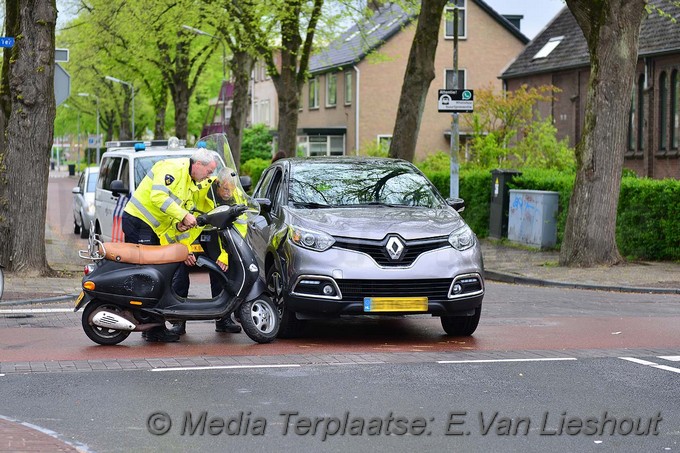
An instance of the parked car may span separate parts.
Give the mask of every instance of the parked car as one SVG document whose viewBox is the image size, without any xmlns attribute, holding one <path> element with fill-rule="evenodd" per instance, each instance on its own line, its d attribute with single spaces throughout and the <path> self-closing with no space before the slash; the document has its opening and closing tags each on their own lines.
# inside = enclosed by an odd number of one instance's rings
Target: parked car
<svg viewBox="0 0 680 453">
<path fill-rule="evenodd" d="M 320 157 L 282 159 L 271 165 L 263 174 L 254 191 L 254 196 L 261 206 L 261 214 L 249 220 L 247 237 L 256 252 L 260 269 L 273 293 L 282 318 L 280 336 L 295 336 L 308 318 L 350 315 L 401 315 L 426 313 L 440 317 L 445 332 L 450 335 L 468 336 L 474 333 L 480 320 L 484 286 L 481 248 L 475 235 L 459 214 L 464 207 L 463 199 L 444 199 L 424 175 L 408 161 L 385 158 Z"/>
<path fill-rule="evenodd" d="M 107 142 L 107 151 L 102 155 L 100 175 L 95 196 L 95 231 L 104 241 L 123 242 L 124 236 L 122 230 L 122 215 L 124 208 L 133 192 L 156 162 L 163 159 L 190 157 L 197 148 L 186 148 L 183 141 L 172 138 L 168 140 L 154 140 L 150 142 L 131 141 L 113 142 Z M 219 162 L 216 172 L 225 167 L 222 157 L 216 154 Z M 199 253 L 203 251 L 199 243 L 192 245 L 192 251 Z"/>
<path fill-rule="evenodd" d="M 87 238 L 89 234 L 91 222 L 94 222 L 95 216 L 95 193 L 97 181 L 99 173 L 99 167 L 88 167 L 82 172 L 77 186 L 72 189 L 73 199 L 74 234 L 80 234 L 80 238 Z"/>
</svg>

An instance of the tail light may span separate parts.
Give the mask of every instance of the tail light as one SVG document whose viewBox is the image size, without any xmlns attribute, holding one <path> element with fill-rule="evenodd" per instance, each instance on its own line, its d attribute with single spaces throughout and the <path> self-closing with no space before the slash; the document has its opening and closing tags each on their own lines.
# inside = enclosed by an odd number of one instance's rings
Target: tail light
<svg viewBox="0 0 680 453">
<path fill-rule="evenodd" d="M 93 272 L 95 268 L 94 264 L 88 264 L 84 266 L 84 273 L 86 276 Z"/>
</svg>

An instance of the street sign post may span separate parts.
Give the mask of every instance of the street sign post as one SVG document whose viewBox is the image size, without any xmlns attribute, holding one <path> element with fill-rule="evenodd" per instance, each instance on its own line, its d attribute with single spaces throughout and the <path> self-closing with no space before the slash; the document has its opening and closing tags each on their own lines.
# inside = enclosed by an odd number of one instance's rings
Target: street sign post
<svg viewBox="0 0 680 453">
<path fill-rule="evenodd" d="M 461 113 L 469 113 L 473 112 L 474 94 L 474 90 L 463 90 L 441 89 L 438 92 L 438 112 Z"/>
<path fill-rule="evenodd" d="M 14 46 L 15 41 L 15 37 L 0 37 L 0 47 L 6 48 L 10 48 Z"/>
<path fill-rule="evenodd" d="M 57 106 L 61 104 L 69 97 L 70 93 L 70 75 L 57 63 L 55 63 L 54 74 L 54 86 L 55 102 Z"/>
</svg>

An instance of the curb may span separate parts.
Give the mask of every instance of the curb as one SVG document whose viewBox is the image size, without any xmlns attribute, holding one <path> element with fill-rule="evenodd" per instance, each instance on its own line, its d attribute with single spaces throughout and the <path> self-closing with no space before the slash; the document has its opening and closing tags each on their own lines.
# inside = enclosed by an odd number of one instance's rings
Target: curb
<svg viewBox="0 0 680 453">
<path fill-rule="evenodd" d="M 487 280 L 513 284 L 519 284 L 548 287 L 559 287 L 575 289 L 597 290 L 615 292 L 638 293 L 665 294 L 680 294 L 680 288 L 659 288 L 637 287 L 632 287 L 620 285 L 603 285 L 568 282 L 560 282 L 540 279 L 536 278 L 519 276 L 497 271 L 485 269 L 484 273 Z"/>
<path fill-rule="evenodd" d="M 73 294 L 71 295 L 67 295 L 36 299 L 14 300 L 4 301 L 0 302 L 0 306 L 24 305 L 33 304 L 44 303 L 57 302 L 69 300 L 73 300 L 77 298 L 78 294 Z"/>
</svg>

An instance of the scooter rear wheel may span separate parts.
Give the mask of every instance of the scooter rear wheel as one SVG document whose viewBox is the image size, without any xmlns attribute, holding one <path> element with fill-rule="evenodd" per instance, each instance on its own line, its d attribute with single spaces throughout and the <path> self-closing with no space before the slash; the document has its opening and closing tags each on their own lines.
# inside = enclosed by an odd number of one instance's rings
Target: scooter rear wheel
<svg viewBox="0 0 680 453">
<path fill-rule="evenodd" d="M 103 309 L 116 313 L 121 313 L 122 309 L 115 305 L 96 300 L 92 300 L 84 309 L 81 322 L 85 334 L 94 342 L 101 345 L 114 345 L 120 343 L 130 335 L 130 331 L 111 329 L 95 325 L 91 321 L 96 310 Z"/>
<path fill-rule="evenodd" d="M 276 307 L 269 296 L 262 294 L 258 298 L 243 303 L 239 310 L 239 314 L 240 322 L 246 334 L 254 341 L 262 344 L 272 342 L 276 337 L 278 333 L 280 325 L 280 319 L 278 311 Z"/>
</svg>

